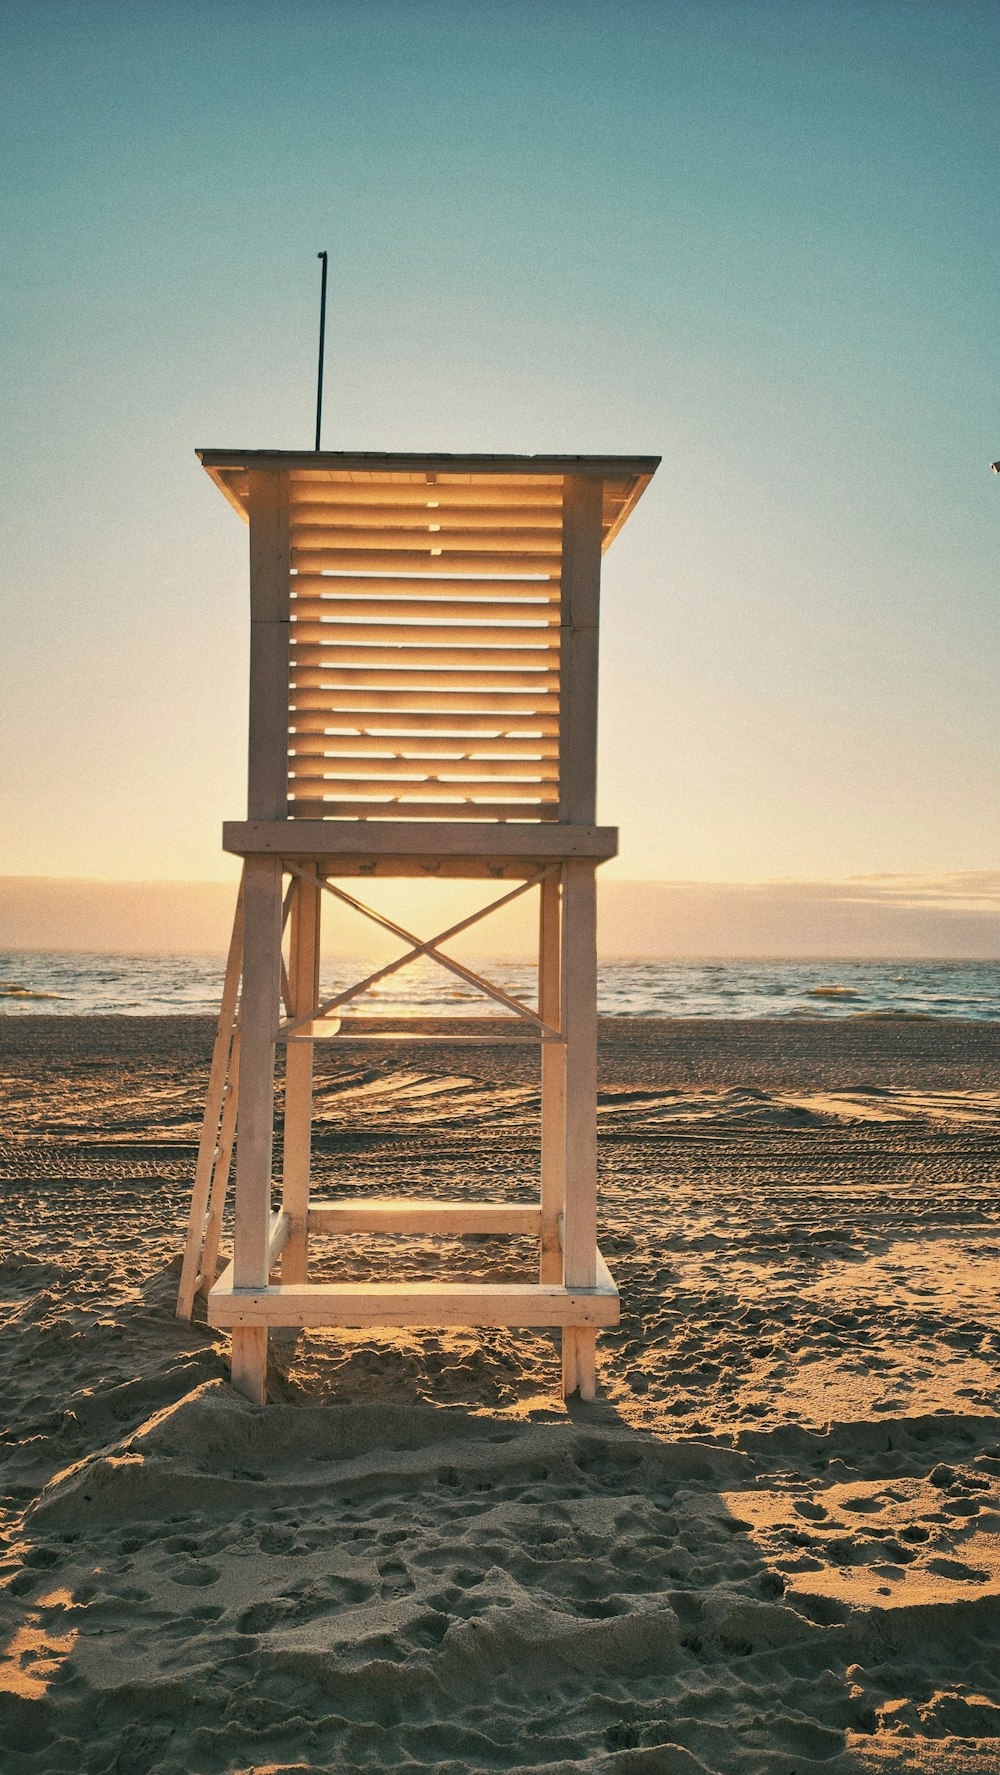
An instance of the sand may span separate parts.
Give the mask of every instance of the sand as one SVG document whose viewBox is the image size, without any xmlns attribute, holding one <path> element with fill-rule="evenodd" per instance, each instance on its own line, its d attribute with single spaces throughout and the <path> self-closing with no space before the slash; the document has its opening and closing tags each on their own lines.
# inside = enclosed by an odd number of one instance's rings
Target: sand
<svg viewBox="0 0 1000 1775">
<path fill-rule="evenodd" d="M 623 1020 L 602 1027 L 602 1245 L 623 1289 L 622 1327 L 599 1340 L 601 1399 L 562 1406 L 554 1338 L 536 1333 L 282 1334 L 275 1339 L 270 1406 L 256 1411 L 230 1392 L 223 1337 L 173 1319 L 173 1294 L 212 1026 L 203 1019 L 76 1018 L 0 1015 L 0 1060 L 8 1111 L 0 1152 L 8 1231 L 0 1273 L 4 1482 L 0 1582 L 0 1770 L 3 1775 L 224 1775 L 362 1770 L 627 1775 L 1000 1772 L 1000 1200 L 1000 1026 L 871 1020 L 744 1023 Z M 410 1047 L 323 1052 L 318 1093 L 317 1166 L 326 1192 L 415 1187 L 444 1196 L 532 1193 L 538 1096 L 528 1053 Z M 399 1240 L 399 1275 L 530 1275 L 530 1251 L 516 1240 Z M 370 1238 L 322 1260 L 325 1275 L 375 1274 L 386 1243 Z"/>
</svg>

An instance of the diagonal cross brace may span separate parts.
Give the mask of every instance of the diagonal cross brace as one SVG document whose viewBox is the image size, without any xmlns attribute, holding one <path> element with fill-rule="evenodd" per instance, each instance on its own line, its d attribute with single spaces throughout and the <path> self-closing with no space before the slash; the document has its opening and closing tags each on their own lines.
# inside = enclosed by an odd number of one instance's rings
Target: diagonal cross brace
<svg viewBox="0 0 1000 1775">
<path fill-rule="evenodd" d="M 560 1032 L 523 1003 L 440 950 L 438 946 L 517 898 L 552 874 L 553 865 L 541 870 L 501 897 L 430 939 L 422 940 L 384 915 L 365 905 L 328 881 L 322 880 L 319 885 L 329 893 L 412 946 L 406 953 L 342 992 L 324 1001 L 310 1013 L 279 1027 L 278 1035 L 286 1038 L 307 1023 L 322 1018 L 340 1005 L 358 996 L 373 985 L 422 956 L 428 956 L 466 982 L 475 986 L 539 1029 L 543 1035 L 558 1039 Z M 305 872 L 292 864 L 285 864 L 292 874 L 306 879 Z"/>
</svg>

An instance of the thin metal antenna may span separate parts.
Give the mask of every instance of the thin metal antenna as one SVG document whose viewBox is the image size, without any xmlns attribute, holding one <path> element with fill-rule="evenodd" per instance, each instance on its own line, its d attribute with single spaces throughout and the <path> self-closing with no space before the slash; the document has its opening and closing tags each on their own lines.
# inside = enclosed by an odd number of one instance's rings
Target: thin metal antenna
<svg viewBox="0 0 1000 1775">
<path fill-rule="evenodd" d="M 327 288 L 327 275 L 328 255 L 325 250 L 316 255 L 322 262 L 317 390 L 315 448 L 318 453 L 321 449 L 321 437 L 324 359 Z"/>
</svg>

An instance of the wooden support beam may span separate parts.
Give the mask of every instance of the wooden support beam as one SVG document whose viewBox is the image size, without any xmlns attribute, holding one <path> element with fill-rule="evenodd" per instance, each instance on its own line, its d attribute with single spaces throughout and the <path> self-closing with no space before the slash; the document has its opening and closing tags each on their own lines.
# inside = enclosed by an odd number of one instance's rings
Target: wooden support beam
<svg viewBox="0 0 1000 1775">
<path fill-rule="evenodd" d="M 251 629 L 248 817 L 252 819 L 284 818 L 287 800 L 287 731 L 290 619 L 288 504 L 288 476 L 280 471 L 251 469 L 249 479 Z"/>
<path fill-rule="evenodd" d="M 239 1111 L 235 1194 L 234 1277 L 240 1287 L 266 1287 L 269 1269 L 269 1233 L 273 1119 L 275 1037 L 279 1013 L 282 870 L 278 859 L 255 857 L 247 861 L 244 882 L 244 959 L 239 1076 Z M 256 1327 L 233 1335 L 232 1384 L 255 1403 L 264 1403 L 266 1375 L 266 1335 Z"/>
<path fill-rule="evenodd" d="M 209 1274 L 209 1284 L 214 1277 L 214 1269 L 209 1273 L 204 1257 L 206 1221 L 220 1135 L 220 1119 L 224 1119 L 225 1098 L 231 1070 L 236 1013 L 243 953 L 243 886 L 241 877 L 225 972 L 220 1010 L 210 1066 L 209 1077 L 176 1310 L 179 1318 L 190 1321 L 200 1274 Z"/>
<path fill-rule="evenodd" d="M 565 1206 L 565 1111 L 566 1049 L 564 1043 L 544 1043 L 541 1053 L 541 1209 L 539 1281 L 552 1284 L 562 1281 L 562 1254 L 558 1223 Z M 547 1024 L 561 1029 L 561 880 L 556 873 L 543 880 L 540 891 L 538 1012 Z"/>
<path fill-rule="evenodd" d="M 286 1059 L 283 1143 L 282 1205 L 289 1219 L 290 1231 L 282 1262 L 282 1281 L 290 1283 L 307 1281 L 313 1078 L 313 1046 L 307 1043 L 290 1046 Z M 290 1019 L 309 1016 L 318 1001 L 319 982 L 321 893 L 314 865 L 308 866 L 296 880 L 291 915 L 290 948 Z"/>
<path fill-rule="evenodd" d="M 415 822 L 396 820 L 293 821 L 260 818 L 243 822 L 226 822 L 223 826 L 223 848 L 240 855 L 260 854 L 290 858 L 307 858 L 425 856 L 432 860 L 468 856 L 479 859 L 483 856 L 556 860 L 574 857 L 610 858 L 617 853 L 617 829 L 592 825 L 512 823 L 484 828 L 471 845 L 469 834 L 452 821 Z"/>
<path fill-rule="evenodd" d="M 458 1235 L 469 1234 L 538 1235 L 541 1219 L 540 1210 L 536 1204 L 504 1203 L 440 1202 L 409 1199 L 360 1199 L 331 1202 L 314 1201 L 309 1208 L 309 1231 L 364 1233 Z"/>
<path fill-rule="evenodd" d="M 597 1027 L 596 1004 L 596 872 L 593 863 L 574 860 L 563 865 L 562 993 L 562 1032 L 566 1041 L 565 1158 L 565 1213 L 563 1235 L 563 1275 L 567 1288 L 596 1285 L 596 1153 Z M 564 1388 L 585 1398 L 594 1397 L 595 1339 L 588 1330 L 564 1336 Z"/>
<path fill-rule="evenodd" d="M 208 1323 L 256 1332 L 269 1326 L 433 1327 L 446 1326 L 565 1326 L 585 1328 L 617 1324 L 619 1313 L 618 1291 L 567 1289 L 557 1285 L 523 1284 L 354 1283 L 285 1285 L 258 1289 L 235 1289 L 224 1275 L 209 1293 Z"/>
<path fill-rule="evenodd" d="M 565 482 L 564 503 L 560 646 L 562 685 L 560 716 L 561 797 L 560 820 L 589 823 L 595 819 L 597 744 L 598 638 L 600 575 L 602 486 L 594 477 L 568 475 Z"/>
<path fill-rule="evenodd" d="M 240 1034 L 238 1025 L 233 1042 L 229 1076 L 213 1172 L 202 1254 L 202 1291 L 206 1293 L 214 1283 L 238 1115 Z"/>
</svg>

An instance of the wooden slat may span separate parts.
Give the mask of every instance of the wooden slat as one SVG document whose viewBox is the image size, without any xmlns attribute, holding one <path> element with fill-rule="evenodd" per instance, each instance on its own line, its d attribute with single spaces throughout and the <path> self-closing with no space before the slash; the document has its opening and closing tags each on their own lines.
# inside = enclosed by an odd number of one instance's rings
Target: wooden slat
<svg viewBox="0 0 1000 1775">
<path fill-rule="evenodd" d="M 556 597 L 534 605 L 524 602 L 510 602 L 489 598 L 479 600 L 402 598 L 310 597 L 295 595 L 291 604 L 292 621 L 297 626 L 303 622 L 337 621 L 392 622 L 404 619 L 415 622 L 436 621 L 535 625 L 539 633 L 559 625 L 559 605 Z M 293 591 L 298 582 L 292 580 Z"/>
<path fill-rule="evenodd" d="M 521 507 L 544 508 L 558 507 L 561 482 L 554 478 L 529 482 L 522 477 L 507 484 L 478 477 L 466 486 L 440 480 L 429 486 L 424 477 L 418 482 L 390 484 L 384 479 L 369 483 L 330 479 L 296 472 L 289 478 L 295 502 L 335 507 L 344 505 L 380 507 L 389 502 L 392 506 L 425 508 L 429 499 L 437 499 L 444 506 L 502 510 Z"/>
<path fill-rule="evenodd" d="M 337 817 L 348 821 L 411 820 L 415 822 L 423 819 L 443 821 L 449 819 L 496 821 L 552 818 L 555 803 L 545 810 L 540 802 L 534 806 L 510 801 L 483 805 L 471 802 L 437 801 L 424 804 L 397 799 L 380 803 L 369 801 L 342 801 L 335 804 L 314 798 L 289 800 L 290 816 L 310 820 L 320 820 L 329 816 L 335 807 Z"/>
<path fill-rule="evenodd" d="M 442 670 L 400 668 L 350 668 L 342 665 L 320 666 L 296 661 L 293 670 L 293 688 L 325 688 L 336 692 L 369 690 L 380 693 L 375 706 L 388 706 L 381 693 L 408 690 L 432 690 L 443 694 L 527 692 L 540 699 L 558 691 L 559 678 L 554 672 L 517 670 L 507 668 L 477 671 L 456 670 L 449 674 Z M 339 694 L 332 701 L 337 708 L 345 706 Z M 538 707 L 556 706 L 539 699 Z M 479 702 L 478 707 L 493 705 Z M 297 706 L 293 696 L 290 704 Z"/>
<path fill-rule="evenodd" d="M 534 668 L 549 672 L 558 671 L 558 647 L 477 648 L 468 646 L 439 648 L 410 645 L 367 645 L 343 646 L 332 639 L 319 644 L 298 641 L 293 630 L 292 671 L 296 673 L 300 666 L 310 667 L 392 669 L 397 667 L 428 668 L 515 669 L 523 672 Z"/>
<path fill-rule="evenodd" d="M 383 574 L 321 573 L 298 572 L 291 578 L 290 589 L 295 598 L 338 596 L 376 597 L 493 598 L 532 601 L 558 599 L 558 577 L 496 577 L 484 571 L 479 577 L 450 576 L 450 562 L 447 570 L 440 565 L 433 576 L 415 570 L 409 575 L 388 577 Z"/>
<path fill-rule="evenodd" d="M 526 551 L 544 555 L 558 555 L 561 545 L 561 527 L 550 528 L 450 529 L 446 522 L 435 522 L 436 514 L 432 512 L 427 515 L 431 521 L 419 528 L 407 527 L 367 529 L 338 525 L 292 524 L 291 541 L 295 559 L 308 552 L 375 547 L 382 551 L 422 551 L 430 548 L 461 549 L 489 554 Z"/>
<path fill-rule="evenodd" d="M 456 783 L 447 777 L 411 776 L 402 770 L 396 777 L 291 777 L 287 792 L 298 801 L 321 801 L 328 808 L 338 808 L 342 798 L 349 794 L 355 802 L 363 800 L 375 814 L 384 804 L 382 797 L 393 799 L 407 797 L 409 813 L 416 813 L 424 802 L 447 796 L 454 808 L 463 808 L 469 800 L 488 809 L 492 801 L 528 802 L 534 806 L 555 806 L 560 796 L 554 783 L 525 783 L 516 779 L 490 780 Z"/>
<path fill-rule="evenodd" d="M 457 1235 L 468 1233 L 509 1234 L 536 1234 L 540 1223 L 540 1210 L 536 1204 L 447 1202 L 384 1198 L 361 1198 L 356 1200 L 312 1201 L 309 1212 L 309 1230 L 321 1232 L 364 1232 L 375 1233 Z"/>
<path fill-rule="evenodd" d="M 289 511 L 293 524 L 324 528 L 331 525 L 369 530 L 416 527 L 426 528 L 435 522 L 453 528 L 477 530 L 498 529 L 506 532 L 507 528 L 558 529 L 561 523 L 561 502 L 550 498 L 545 504 L 461 505 L 449 498 L 405 503 L 367 504 L 353 500 L 322 501 L 295 498 Z M 427 492 L 433 494 L 437 489 L 428 487 Z"/>
<path fill-rule="evenodd" d="M 434 774 L 420 767 L 390 766 L 387 772 L 361 770 L 349 776 L 294 776 L 289 779 L 289 796 L 296 799 L 311 798 L 334 801 L 345 795 L 357 798 L 371 796 L 376 806 L 384 795 L 390 799 L 397 795 L 413 802 L 448 797 L 460 802 L 469 798 L 554 803 L 558 802 L 558 785 L 555 775 L 549 781 L 506 777 L 500 780 L 472 777 L 461 780 Z"/>
<path fill-rule="evenodd" d="M 304 573 L 366 571 L 392 574 L 410 572 L 416 574 L 424 571 L 432 576 L 451 570 L 457 575 L 480 573 L 494 578 L 500 575 L 546 575 L 559 572 L 559 557 L 537 552 L 499 551 L 480 554 L 453 549 L 445 542 L 428 547 L 425 551 L 337 549 L 293 550 L 292 558 L 294 566 Z"/>
<path fill-rule="evenodd" d="M 433 713 L 435 720 L 453 715 L 487 711 L 490 723 L 501 723 L 520 714 L 533 719 L 557 715 L 559 706 L 558 694 L 535 688 L 530 695 L 521 691 L 510 693 L 505 685 L 493 692 L 454 690 L 449 683 L 435 690 L 394 690 L 381 685 L 369 686 L 355 683 L 338 685 L 332 719 L 355 716 L 389 719 L 393 712 L 412 713 Z M 291 688 L 290 703 L 295 713 L 330 709 L 332 701 L 325 675 L 316 671 L 309 671 Z"/>
<path fill-rule="evenodd" d="M 258 1290 L 235 1290 L 223 1275 L 208 1296 L 208 1320 L 211 1325 L 261 1327 L 286 1325 L 307 1326 L 529 1326 L 565 1325 L 606 1326 L 617 1324 L 620 1314 L 618 1293 L 600 1289 L 585 1291 L 540 1284 L 342 1283 L 299 1284 Z"/>
<path fill-rule="evenodd" d="M 428 623 L 401 624 L 378 621 L 355 623 L 337 620 L 331 611 L 323 621 L 303 620 L 296 611 L 291 630 L 291 640 L 297 649 L 310 644 L 346 646 L 377 645 L 380 649 L 390 646 L 505 648 L 532 648 L 545 653 L 558 653 L 558 626 L 514 626 L 483 623 L 479 625 Z"/>
<path fill-rule="evenodd" d="M 533 714 L 513 715 L 506 713 L 494 715 L 470 714 L 450 710 L 435 714 L 422 711 L 352 713 L 339 708 L 333 712 L 324 707 L 316 710 L 296 708 L 292 714 L 293 731 L 291 741 L 325 735 L 327 730 L 351 728 L 362 743 L 383 738 L 387 744 L 408 745 L 410 735 L 494 736 L 497 744 L 506 744 L 511 736 L 557 736 L 558 724 L 554 716 Z M 330 739 L 346 737 L 339 732 L 330 735 Z M 559 746 L 555 744 L 551 755 L 557 755 Z M 330 700 L 322 696 L 323 705 Z"/>
<path fill-rule="evenodd" d="M 356 787 L 361 780 L 398 779 L 447 783 L 460 790 L 467 784 L 495 779 L 557 783 L 559 765 L 554 761 L 536 759 L 454 759 L 427 757 L 386 757 L 369 754 L 342 758 L 331 755 L 289 758 L 292 792 L 300 793 L 303 784 L 349 782 Z"/>
<path fill-rule="evenodd" d="M 371 735 L 333 735 L 292 733 L 289 740 L 289 757 L 297 760 L 385 756 L 392 758 L 413 757 L 443 759 L 454 758 L 476 763 L 497 759 L 520 761 L 535 758 L 553 760 L 559 755 L 556 740 L 534 738 L 493 740 L 442 736 L 430 737 L 388 738 Z"/>
</svg>

